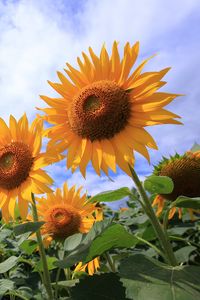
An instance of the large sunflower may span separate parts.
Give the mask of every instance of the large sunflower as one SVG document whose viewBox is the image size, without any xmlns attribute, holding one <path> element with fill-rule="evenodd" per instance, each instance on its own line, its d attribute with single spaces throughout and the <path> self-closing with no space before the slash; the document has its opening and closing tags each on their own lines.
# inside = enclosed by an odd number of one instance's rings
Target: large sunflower
<svg viewBox="0 0 200 300">
<path fill-rule="evenodd" d="M 165 205 L 165 201 L 167 200 L 172 202 L 176 200 L 179 196 L 184 196 L 192 198 L 199 197 L 200 195 L 200 151 L 196 151 L 195 153 L 187 152 L 183 155 L 176 155 L 169 158 L 170 159 L 165 158 L 155 167 L 154 174 L 160 176 L 166 176 L 170 177 L 173 181 L 174 187 L 173 191 L 169 194 L 165 194 L 157 195 L 154 200 L 152 205 L 157 207 L 157 215 L 160 215 Z M 177 210 L 177 207 L 172 207 L 169 213 L 169 219 L 173 218 L 173 217 Z M 188 210 L 192 220 L 193 218 L 193 214 L 194 210 L 190 208 Z M 179 219 L 182 217 L 182 209 L 178 208 Z"/>
<path fill-rule="evenodd" d="M 55 193 L 48 193 L 46 197 L 37 198 L 37 208 L 39 220 L 45 222 L 41 230 L 42 235 L 44 236 L 44 240 L 47 246 L 52 240 L 63 240 L 69 236 L 79 232 L 85 233 L 89 231 L 93 224 L 95 220 L 94 216 L 92 215 L 95 210 L 96 209 L 94 205 L 88 202 L 86 194 L 80 195 L 82 187 L 80 187 L 77 191 L 75 185 L 69 189 L 66 183 L 63 186 L 63 191 L 59 188 L 56 189 Z"/>
<path fill-rule="evenodd" d="M 11 115 L 9 128 L 4 121 L 0 117 L 0 126 L 1 130 L 0 139 L 0 207 L 2 210 L 3 218 L 7 223 L 10 219 L 10 217 L 14 218 L 14 214 L 16 201 L 18 197 L 18 206 L 22 219 L 26 217 L 28 210 L 28 204 L 31 199 L 31 193 L 39 194 L 51 192 L 51 190 L 48 186 L 54 181 L 40 168 L 50 164 L 53 158 L 44 153 L 40 153 L 42 138 L 42 131 L 43 129 L 42 122 L 36 119 L 29 127 L 26 115 L 22 116 L 17 123 L 16 119 Z"/>
<path fill-rule="evenodd" d="M 141 74 L 143 68 L 149 59 L 144 60 L 132 73 L 131 70 L 137 58 L 139 50 L 139 42 L 132 46 L 128 42 L 124 48 L 124 57 L 120 61 L 117 42 L 113 42 L 112 53 L 110 57 L 107 52 L 105 46 L 103 46 L 99 57 L 89 48 L 91 59 L 83 52 L 83 62 L 79 57 L 77 59 L 80 70 L 77 70 L 67 63 L 68 69 L 65 70 L 69 78 L 65 77 L 62 73 L 58 72 L 58 77 L 62 83 L 48 83 L 62 96 L 59 98 L 50 98 L 46 96 L 40 96 L 50 107 L 42 109 L 46 114 L 45 119 L 54 126 L 47 130 L 47 136 L 51 139 L 49 143 L 49 147 L 54 146 L 59 153 L 68 149 L 67 160 L 67 168 L 72 168 L 72 172 L 79 166 L 81 172 L 85 177 L 86 167 L 90 159 L 97 174 L 102 170 L 107 174 L 109 168 L 116 172 L 116 165 L 130 175 L 129 164 L 133 167 L 134 161 L 133 151 L 139 152 L 149 160 L 149 155 L 146 147 L 157 149 L 157 145 L 151 136 L 144 128 L 145 126 L 163 124 L 180 124 L 180 122 L 173 119 L 180 117 L 162 108 L 180 95 L 156 91 L 167 82 L 160 81 L 170 68 L 164 69 L 158 72 L 146 72 Z"/>
</svg>

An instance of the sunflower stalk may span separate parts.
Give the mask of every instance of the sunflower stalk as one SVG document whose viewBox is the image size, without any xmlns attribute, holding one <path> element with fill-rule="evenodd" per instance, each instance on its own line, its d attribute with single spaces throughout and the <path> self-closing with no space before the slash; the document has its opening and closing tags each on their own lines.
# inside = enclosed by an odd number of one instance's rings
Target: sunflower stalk
<svg viewBox="0 0 200 300">
<path fill-rule="evenodd" d="M 174 253 L 167 234 L 163 229 L 162 226 L 159 221 L 155 214 L 148 197 L 136 173 L 133 168 L 129 165 L 130 170 L 132 175 L 132 178 L 136 186 L 137 187 L 141 197 L 144 205 L 145 211 L 149 218 L 160 242 L 162 249 L 162 250 L 165 254 L 166 262 L 173 266 L 177 266 L 178 264 L 175 257 Z"/>
<path fill-rule="evenodd" d="M 42 237 L 39 229 L 37 232 L 36 230 L 36 235 L 38 243 L 39 249 L 40 254 L 43 266 L 44 274 L 44 283 L 49 299 L 49 300 L 53 300 L 54 298 L 52 289 L 51 284 L 50 274 L 49 273 L 47 261 L 44 246 L 42 241 Z M 32 195 L 32 211 L 34 222 L 38 222 L 38 216 L 35 199 L 33 192 Z"/>
<path fill-rule="evenodd" d="M 111 257 L 107 251 L 106 253 L 105 251 L 104 256 L 106 259 L 110 268 L 113 273 L 116 273 L 116 270 L 115 265 Z"/>
</svg>

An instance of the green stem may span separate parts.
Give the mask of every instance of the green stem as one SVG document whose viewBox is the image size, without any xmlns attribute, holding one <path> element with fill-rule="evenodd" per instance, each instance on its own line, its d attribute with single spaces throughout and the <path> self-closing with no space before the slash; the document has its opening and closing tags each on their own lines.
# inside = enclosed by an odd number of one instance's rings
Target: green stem
<svg viewBox="0 0 200 300">
<path fill-rule="evenodd" d="M 148 241 L 142 238 L 137 235 L 134 236 L 140 241 L 146 244 L 150 247 L 156 251 L 154 252 L 156 252 L 165 259 L 165 256 L 162 251 L 159 250 L 161 249 L 159 249 L 154 245 Z"/>
<path fill-rule="evenodd" d="M 61 268 L 58 268 L 56 276 L 55 292 L 55 299 L 58 299 L 58 283 L 60 276 Z"/>
<path fill-rule="evenodd" d="M 149 217 L 155 232 L 156 232 L 157 236 L 159 240 L 163 251 L 166 255 L 166 260 L 173 266 L 174 266 L 178 265 L 170 243 L 167 235 L 164 231 L 157 217 L 156 216 L 148 197 L 136 173 L 133 168 L 129 166 L 131 171 L 132 177 L 133 180 L 136 186 L 137 187 L 142 199 L 145 206 L 145 211 Z"/>
<path fill-rule="evenodd" d="M 71 280 L 71 272 L 70 268 L 66 268 L 65 271 L 65 275 L 67 280 Z"/>
<path fill-rule="evenodd" d="M 36 230 L 36 235 L 38 243 L 39 249 L 40 254 L 43 266 L 44 274 L 44 283 L 49 299 L 49 300 L 53 300 L 54 299 L 51 284 L 50 275 L 49 273 L 47 261 L 44 246 L 42 241 L 42 237 L 39 229 L 37 232 Z M 35 199 L 33 192 L 32 195 L 32 210 L 34 222 L 38 222 L 38 216 Z"/>
<path fill-rule="evenodd" d="M 107 261 L 112 272 L 116 273 L 116 271 L 114 263 L 111 258 L 111 257 L 108 252 L 105 252 L 104 255 Z"/>
</svg>

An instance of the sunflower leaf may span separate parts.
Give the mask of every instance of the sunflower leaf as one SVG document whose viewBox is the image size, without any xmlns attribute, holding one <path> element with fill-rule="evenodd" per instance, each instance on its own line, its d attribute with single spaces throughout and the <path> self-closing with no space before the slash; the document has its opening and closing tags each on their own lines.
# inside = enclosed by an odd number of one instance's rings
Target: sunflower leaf
<svg viewBox="0 0 200 300">
<path fill-rule="evenodd" d="M 15 256 L 12 256 L 10 257 L 1 263 L 0 264 L 0 274 L 2 274 L 8 271 L 12 268 L 17 264 L 19 258 Z"/>
<path fill-rule="evenodd" d="M 14 282 L 10 280 L 6 279 L 0 279 L 0 296 L 3 296 L 6 292 L 14 289 Z"/>
<path fill-rule="evenodd" d="M 56 265 L 62 268 L 70 267 L 80 261 L 85 263 L 113 248 L 129 248 L 134 246 L 139 242 L 133 235 L 126 231 L 126 230 L 122 225 L 113 223 L 109 220 L 105 220 L 100 222 L 95 223 L 93 227 L 88 234 L 83 236 L 82 242 L 62 260 L 57 261 Z"/>
<path fill-rule="evenodd" d="M 39 222 L 29 222 L 15 226 L 14 228 L 14 232 L 16 236 L 19 235 L 29 232 L 35 232 L 46 222 L 41 221 Z"/>
<path fill-rule="evenodd" d="M 191 245 L 190 246 L 186 246 L 177 250 L 175 253 L 176 258 L 178 263 L 181 263 L 188 262 L 190 254 L 195 250 L 196 250 L 196 247 L 195 247 Z"/>
<path fill-rule="evenodd" d="M 195 198 L 191 198 L 183 196 L 179 196 L 171 205 L 171 207 L 176 207 L 187 208 L 200 209 L 200 197 Z"/>
<path fill-rule="evenodd" d="M 123 285 L 126 289 L 126 296 L 128 299 L 139 300 L 147 299 L 160 300 L 160 299 L 165 300 L 189 300 L 187 299 L 193 300 L 200 299 L 200 281 L 199 277 L 200 267 L 192 266 L 181 266 L 173 267 L 159 263 L 153 259 L 140 254 L 136 254 L 127 258 L 122 261 L 119 272 Z"/>
<path fill-rule="evenodd" d="M 130 196 L 132 195 L 131 192 L 128 187 L 123 187 L 121 188 L 116 190 L 106 191 L 98 194 L 91 198 L 89 202 L 93 203 L 96 202 L 112 202 L 120 200 L 128 196 Z"/>
<path fill-rule="evenodd" d="M 125 300 L 125 290 L 119 280 L 119 276 L 113 273 L 105 273 L 107 274 L 96 275 L 90 276 L 80 280 L 80 282 L 76 286 L 71 288 L 71 293 L 73 300 L 94 300 L 94 298 L 97 300 Z"/>
<path fill-rule="evenodd" d="M 149 176 L 144 182 L 144 187 L 147 191 L 151 193 L 164 194 L 168 194 L 172 192 L 174 187 L 174 185 L 172 179 L 166 176 L 161 176 L 151 175 L 153 176 Z"/>
<path fill-rule="evenodd" d="M 138 242 L 137 238 L 134 237 L 134 235 L 130 234 L 122 225 L 118 224 L 113 224 L 113 225 L 109 227 L 99 236 L 93 241 L 89 249 L 88 254 L 84 261 L 84 263 L 85 263 L 91 260 L 96 257 L 101 255 L 107 251 L 113 248 L 129 248 L 135 246 Z"/>
</svg>

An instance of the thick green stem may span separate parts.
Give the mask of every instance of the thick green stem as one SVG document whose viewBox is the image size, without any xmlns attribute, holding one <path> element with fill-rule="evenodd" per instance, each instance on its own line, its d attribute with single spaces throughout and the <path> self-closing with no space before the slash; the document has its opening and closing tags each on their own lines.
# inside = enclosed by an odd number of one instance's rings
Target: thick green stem
<svg viewBox="0 0 200 300">
<path fill-rule="evenodd" d="M 167 235 L 164 231 L 157 217 L 156 216 L 148 197 L 134 169 L 129 166 L 131 171 L 132 177 L 133 180 L 136 186 L 137 187 L 143 201 L 143 203 L 145 207 L 145 211 L 149 217 L 153 227 L 156 233 L 161 245 L 162 249 L 165 254 L 167 262 L 174 266 L 178 265 L 170 243 Z"/>
<path fill-rule="evenodd" d="M 48 267 L 46 256 L 44 246 L 43 244 L 41 234 L 39 229 L 36 233 L 37 240 L 38 242 L 39 250 L 43 266 L 44 274 L 44 283 L 49 299 L 49 300 L 53 300 L 54 299 L 51 284 L 50 276 L 49 272 Z M 34 222 L 38 222 L 38 216 L 37 211 L 34 194 L 32 192 L 32 210 Z"/>
</svg>

